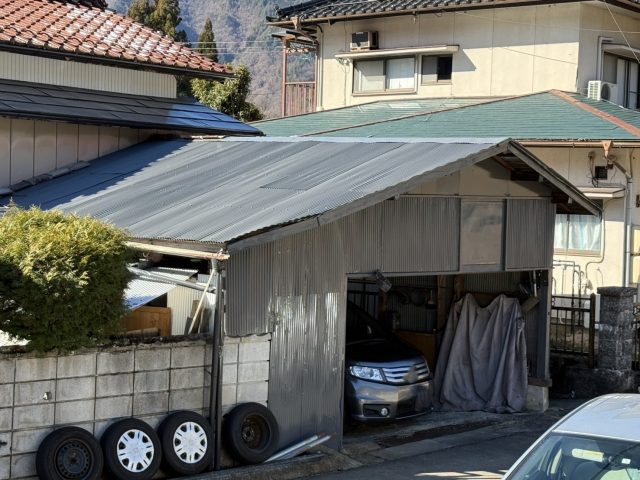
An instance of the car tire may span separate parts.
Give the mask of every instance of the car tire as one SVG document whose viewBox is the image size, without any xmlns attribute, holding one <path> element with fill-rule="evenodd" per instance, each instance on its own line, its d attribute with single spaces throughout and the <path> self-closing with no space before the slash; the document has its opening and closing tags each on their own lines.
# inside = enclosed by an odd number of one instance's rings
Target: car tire
<svg viewBox="0 0 640 480">
<path fill-rule="evenodd" d="M 213 435 L 211 427 L 204 417 L 194 412 L 188 411 L 179 411 L 171 414 L 165 418 L 158 428 L 158 434 L 162 447 L 163 464 L 175 473 L 182 475 L 194 475 L 202 472 L 210 466 L 213 458 Z"/>
<path fill-rule="evenodd" d="M 155 431 L 143 421 L 133 418 L 118 421 L 108 427 L 102 436 L 101 443 L 104 456 L 105 470 L 110 477 L 120 480 L 150 480 L 158 471 L 162 455 L 160 441 Z"/>
<path fill-rule="evenodd" d="M 228 450 L 235 459 L 246 464 L 256 464 L 264 462 L 274 454 L 279 442 L 279 428 L 274 416 L 265 406 L 257 403 L 246 403 L 237 406 L 226 415 L 223 425 L 223 437 Z"/>
<path fill-rule="evenodd" d="M 43 480 L 98 480 L 102 477 L 103 463 L 103 455 L 98 442 L 90 433 L 83 429 L 76 427 L 64 427 L 50 433 L 41 443 L 36 453 L 36 471 L 39 478 Z"/>
</svg>

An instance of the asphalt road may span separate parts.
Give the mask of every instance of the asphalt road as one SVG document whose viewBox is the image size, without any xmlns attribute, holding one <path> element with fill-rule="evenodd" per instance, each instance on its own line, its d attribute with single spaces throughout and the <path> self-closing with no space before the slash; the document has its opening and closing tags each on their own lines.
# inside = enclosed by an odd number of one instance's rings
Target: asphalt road
<svg viewBox="0 0 640 480">
<path fill-rule="evenodd" d="M 545 429 L 534 429 L 530 431 L 516 433 L 435 452 L 421 454 L 405 458 L 367 466 L 352 470 L 313 477 L 313 480 L 362 480 L 385 479 L 444 479 L 448 480 L 467 479 L 498 480 L 512 464 L 533 442 Z"/>
</svg>

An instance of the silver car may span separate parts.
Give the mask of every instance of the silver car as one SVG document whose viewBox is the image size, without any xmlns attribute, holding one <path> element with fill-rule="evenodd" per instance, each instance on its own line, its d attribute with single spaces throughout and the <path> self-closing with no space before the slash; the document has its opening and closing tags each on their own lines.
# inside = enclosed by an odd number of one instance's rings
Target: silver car
<svg viewBox="0 0 640 480">
<path fill-rule="evenodd" d="M 596 398 L 586 403 L 559 421 L 537 440 L 502 478 L 510 480 L 640 480 L 640 394 L 614 394 Z"/>
<path fill-rule="evenodd" d="M 351 419 L 362 422 L 377 422 L 410 417 L 430 412 L 432 405 L 432 387 L 431 374 L 425 358 L 413 348 L 395 339 L 381 328 L 373 317 L 353 304 L 349 302 L 347 318 L 346 366 L 345 383 L 345 401 L 347 412 Z"/>
</svg>

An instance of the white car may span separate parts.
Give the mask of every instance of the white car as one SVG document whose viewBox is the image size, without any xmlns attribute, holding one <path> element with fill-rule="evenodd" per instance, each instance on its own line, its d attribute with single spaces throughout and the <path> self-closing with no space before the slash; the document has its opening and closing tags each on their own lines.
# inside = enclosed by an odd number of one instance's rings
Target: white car
<svg viewBox="0 0 640 480">
<path fill-rule="evenodd" d="M 640 394 L 613 394 L 596 398 L 584 404 L 560 420 L 536 441 L 518 460 L 502 479 L 509 480 L 640 480 Z"/>
</svg>

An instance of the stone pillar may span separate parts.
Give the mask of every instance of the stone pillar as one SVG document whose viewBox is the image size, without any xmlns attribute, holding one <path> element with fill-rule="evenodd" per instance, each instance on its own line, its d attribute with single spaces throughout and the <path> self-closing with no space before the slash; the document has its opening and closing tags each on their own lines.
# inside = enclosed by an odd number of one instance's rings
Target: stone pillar
<svg viewBox="0 0 640 480">
<path fill-rule="evenodd" d="M 602 287 L 597 290 L 601 296 L 600 313 L 600 323 L 598 341 L 598 369 L 602 375 L 602 379 L 606 385 L 606 389 L 612 392 L 629 390 L 632 386 L 633 326 L 633 298 L 637 291 L 633 288 L 619 287 Z"/>
</svg>

